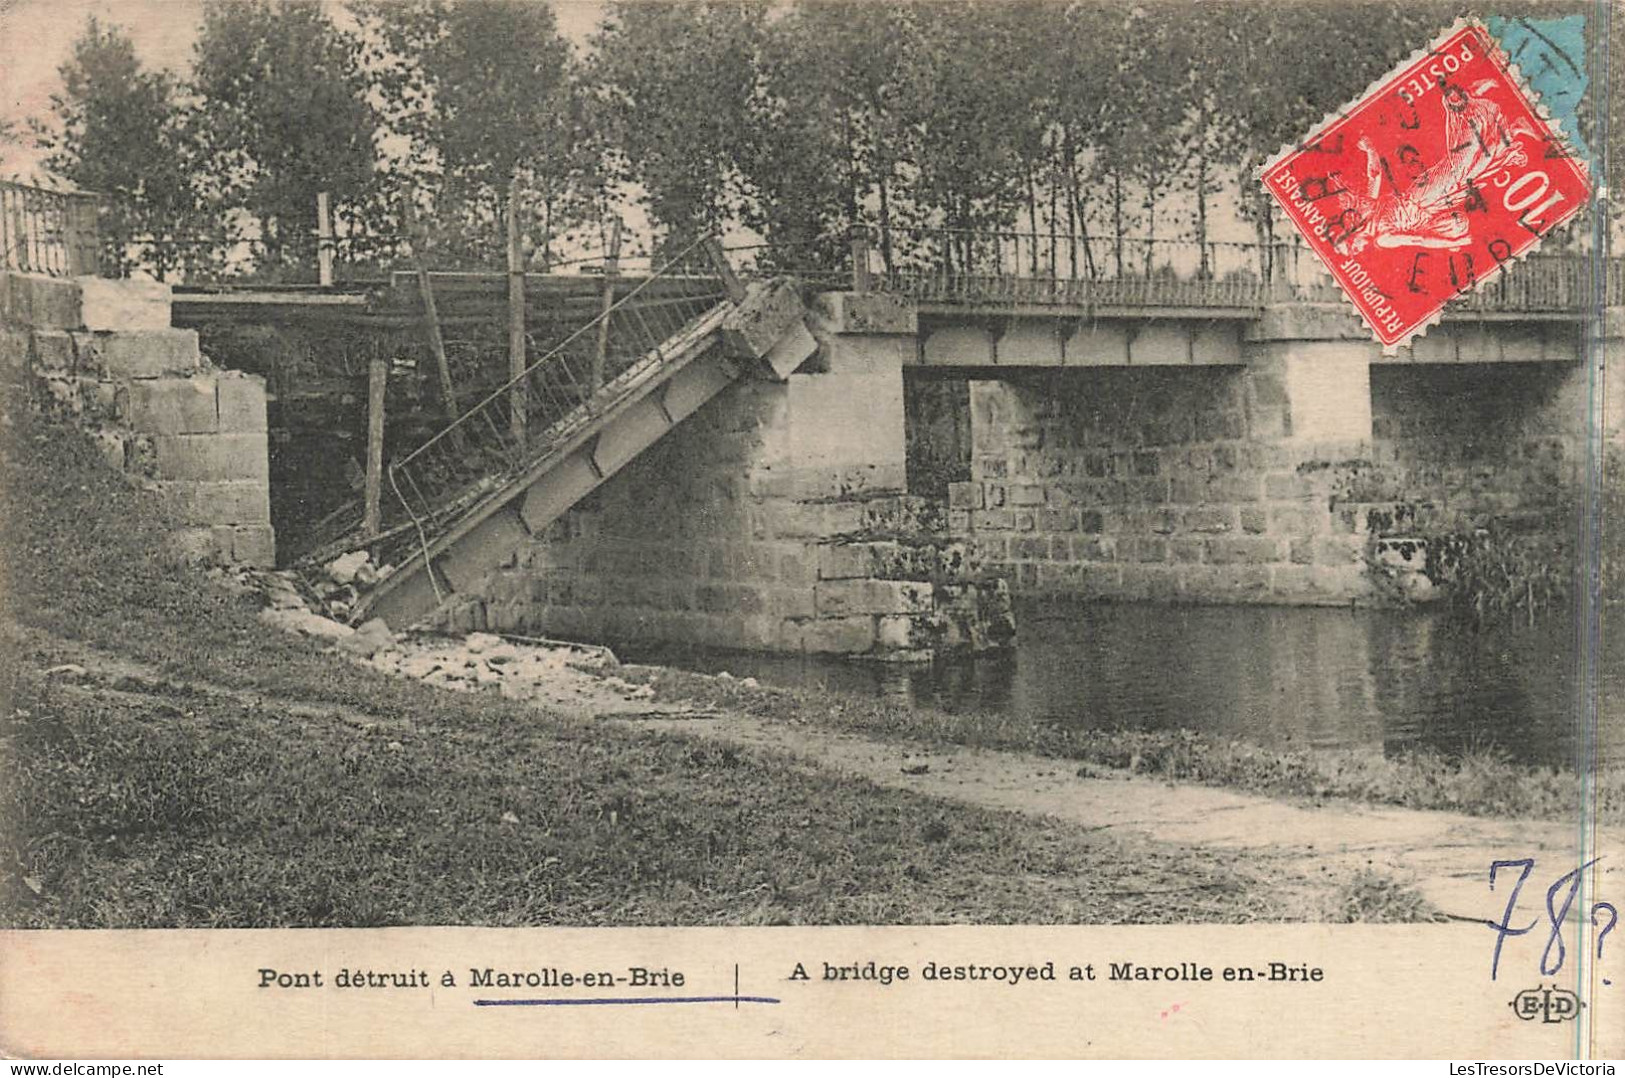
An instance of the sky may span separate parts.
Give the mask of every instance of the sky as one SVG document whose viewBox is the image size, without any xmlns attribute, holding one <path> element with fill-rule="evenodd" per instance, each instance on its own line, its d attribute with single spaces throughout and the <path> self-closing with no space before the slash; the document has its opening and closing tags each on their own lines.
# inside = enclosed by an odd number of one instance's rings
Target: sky
<svg viewBox="0 0 1625 1078">
<path fill-rule="evenodd" d="M 69 58 L 74 40 L 80 35 L 88 17 L 95 16 L 100 22 L 119 26 L 130 37 L 143 63 L 151 69 L 167 68 L 181 75 L 187 72 L 203 11 L 203 0 L 0 0 L 0 119 L 14 121 L 22 128 L 27 117 L 43 115 L 48 109 L 50 95 L 62 87 L 57 69 Z M 600 0 L 554 0 L 553 8 L 563 34 L 580 46 L 599 21 L 604 5 Z M 341 4 L 329 3 L 338 21 L 345 21 Z"/>
</svg>

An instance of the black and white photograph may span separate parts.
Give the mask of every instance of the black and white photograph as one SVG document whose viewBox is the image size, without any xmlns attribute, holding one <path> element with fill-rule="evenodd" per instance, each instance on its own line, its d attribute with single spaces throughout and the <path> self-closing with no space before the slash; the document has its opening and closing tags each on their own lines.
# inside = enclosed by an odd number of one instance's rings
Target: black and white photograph
<svg viewBox="0 0 1625 1078">
<path fill-rule="evenodd" d="M 1625 638 L 1609 631 L 1625 587 L 1625 414 L 1616 359 L 1625 340 L 1623 22 L 1610 2 L 1099 0 L 0 0 L 0 1042 L 12 1056 L 178 1055 L 156 1030 L 84 1040 L 120 981 L 23 990 L 45 947 L 250 938 L 230 930 L 511 929 L 501 940 L 555 940 L 538 929 L 705 929 L 718 974 L 648 955 L 611 967 L 544 942 L 433 964 L 344 971 L 362 993 L 441 992 L 468 1022 L 675 1012 L 780 1017 L 817 999 L 890 1000 L 949 990 L 970 1023 L 985 993 L 1144 992 L 1146 1032 L 1112 1054 L 1184 1055 L 1185 981 L 1261 981 L 1240 1008 L 1353 989 L 1319 984 L 1419 931 L 1482 1000 L 1415 986 L 1432 1031 L 1340 1033 L 1318 1055 L 1452 1052 L 1583 1059 L 1624 1052 L 1625 963 L 1610 935 L 1625 890 Z M 1111 951 L 926 950 L 885 944 L 937 926 L 1115 928 Z M 1135 951 L 1151 925 L 1359 941 L 1341 966 L 1302 954 Z M 316 1000 L 338 969 L 296 967 L 265 944 L 219 998 Z M 728 941 L 837 939 L 768 929 L 874 928 L 875 949 L 783 949 L 784 962 L 739 958 Z M 946 1042 L 885 1042 L 878 1054 L 1021 1054 Z M 1220 1055 L 1301 1054 L 1312 1041 L 1233 1041 Z M 725 1052 L 863 1054 L 819 1038 Z M 1054 1030 L 1033 1051 L 1100 1053 Z M 386 938 L 322 932 L 252 936 L 298 942 Z M 67 1023 L 60 1037 L 22 1027 L 47 1011 Z M 341 1041 L 283 1052 L 345 1056 Z"/>
</svg>

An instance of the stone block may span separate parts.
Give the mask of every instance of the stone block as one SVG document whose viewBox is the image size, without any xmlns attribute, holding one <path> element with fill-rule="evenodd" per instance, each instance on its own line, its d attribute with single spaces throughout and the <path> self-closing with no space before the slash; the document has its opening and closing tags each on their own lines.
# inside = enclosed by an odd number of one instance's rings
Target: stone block
<svg viewBox="0 0 1625 1078">
<path fill-rule="evenodd" d="M 184 522 L 200 524 L 225 524 L 270 525 L 268 484 L 253 480 L 228 481 L 157 480 L 151 483 L 163 503 Z"/>
<path fill-rule="evenodd" d="M 1214 565 L 1264 565 L 1288 560 L 1289 545 L 1286 540 L 1269 536 L 1230 536 L 1212 538 L 1207 541 L 1207 563 Z"/>
<path fill-rule="evenodd" d="M 0 273 L 0 321 L 33 328 L 67 330 L 81 326 L 80 289 L 76 282 L 34 274 L 4 271 Z"/>
<path fill-rule="evenodd" d="M 783 334 L 768 350 L 762 358 L 766 366 L 778 380 L 782 381 L 799 368 L 816 353 L 818 346 L 815 338 L 802 321 L 798 319 L 789 325 Z"/>
<path fill-rule="evenodd" d="M 238 526 L 231 528 L 232 558 L 236 563 L 263 568 L 270 568 L 275 566 L 275 530 L 268 524 Z"/>
<path fill-rule="evenodd" d="M 265 382 L 262 377 L 234 371 L 222 371 L 217 374 L 219 429 L 229 433 L 247 433 L 267 431 L 267 406 Z"/>
<path fill-rule="evenodd" d="M 819 618 L 836 618 L 864 614 L 886 614 L 923 612 L 931 609 L 931 584 L 911 581 L 865 580 L 829 580 L 815 585 L 815 603 Z"/>
<path fill-rule="evenodd" d="M 1269 511 L 1270 529 L 1276 536 L 1299 537 L 1312 536 L 1330 530 L 1330 515 L 1323 505 L 1311 504 L 1289 504 L 1272 506 Z"/>
<path fill-rule="evenodd" d="M 1116 597 L 1137 601 L 1167 602 L 1177 598 L 1180 592 L 1179 568 L 1171 565 L 1130 563 L 1118 566 L 1119 578 Z"/>
<path fill-rule="evenodd" d="M 898 370 L 870 375 L 815 374 L 790 376 L 789 385 L 789 457 L 797 469 L 870 465 L 884 469 L 888 478 L 906 474 L 902 371 Z"/>
<path fill-rule="evenodd" d="M 824 292 L 815 297 L 814 308 L 830 332 L 838 334 L 914 336 L 918 331 L 917 307 L 911 299 L 890 293 Z"/>
<path fill-rule="evenodd" d="M 196 330 L 168 329 L 96 334 L 81 333 L 75 335 L 81 369 L 89 369 L 107 376 L 124 379 L 140 379 L 189 374 L 199 369 L 201 359 Z"/>
<path fill-rule="evenodd" d="M 853 616 L 836 618 L 820 618 L 800 624 L 800 635 L 803 650 L 809 653 L 844 654 L 860 654 L 872 650 L 876 639 L 875 617 L 870 616 Z"/>
<path fill-rule="evenodd" d="M 876 623 L 876 649 L 886 651 L 915 651 L 932 647 L 938 634 L 933 629 L 933 615 L 921 614 L 917 615 L 891 615 L 879 617 Z"/>
<path fill-rule="evenodd" d="M 231 560 L 231 539 L 229 529 L 222 533 L 209 526 L 194 526 L 173 529 L 168 534 L 168 542 L 174 555 L 185 561 L 218 563 Z"/>
<path fill-rule="evenodd" d="M 130 279 L 113 279 L 87 276 L 75 279 L 81 293 L 82 325 L 92 331 L 164 330 L 171 327 L 171 286 L 165 283 Z"/>
<path fill-rule="evenodd" d="M 805 500 L 842 499 L 903 492 L 907 485 L 907 466 L 898 460 L 881 462 L 792 469 L 790 475 L 792 496 Z"/>
<path fill-rule="evenodd" d="M 176 435 L 154 435 L 150 440 L 158 474 L 161 478 L 185 480 L 252 480 L 269 483 L 267 440 L 264 434 L 180 434 Z"/>
<path fill-rule="evenodd" d="M 974 510 L 984 508 L 984 496 L 982 483 L 968 482 L 952 482 L 948 484 L 949 505 L 951 509 Z"/>
<path fill-rule="evenodd" d="M 1274 601 L 1287 603 L 1311 605 L 1340 605 L 1365 596 L 1371 592 L 1371 585 L 1360 566 L 1337 567 L 1314 565 L 1286 565 L 1273 567 L 1271 593 Z"/>
<path fill-rule="evenodd" d="M 823 338 L 820 343 L 823 371 L 834 374 L 878 374 L 916 364 L 919 359 L 918 342 L 912 337 L 874 336 L 847 336 L 831 335 Z"/>
<path fill-rule="evenodd" d="M 29 331 L 25 327 L 0 324 L 0 380 L 13 384 L 23 382 L 29 374 L 32 348 Z"/>
<path fill-rule="evenodd" d="M 1271 596 L 1272 574 L 1279 570 L 1279 566 L 1230 565 L 1226 566 L 1192 565 L 1180 567 L 1179 593 L 1181 598 L 1201 602 L 1267 602 Z"/>
<path fill-rule="evenodd" d="M 891 541 L 828 544 L 817 547 L 817 572 L 820 580 L 841 580 L 883 577 L 895 574 L 904 563 L 904 550 L 900 543 Z"/>
<path fill-rule="evenodd" d="M 125 409 L 128 422 L 138 431 L 160 435 L 199 434 L 216 432 L 220 427 L 215 378 L 212 374 L 185 378 L 140 379 L 128 384 Z"/>
<path fill-rule="evenodd" d="M 77 352 L 73 335 L 64 330 L 34 330 L 31 335 L 29 356 L 35 373 L 57 372 L 70 373 L 77 369 Z"/>
<path fill-rule="evenodd" d="M 1209 533 L 1220 533 L 1237 531 L 1237 511 L 1234 507 L 1216 506 L 1198 506 L 1180 511 L 1179 522 L 1181 530 L 1192 532 Z"/>
<path fill-rule="evenodd" d="M 722 337 L 729 354 L 751 359 L 764 358 L 793 326 L 801 324 L 805 311 L 797 285 L 787 279 L 751 285 L 746 297 L 727 318 L 722 329 Z"/>
</svg>

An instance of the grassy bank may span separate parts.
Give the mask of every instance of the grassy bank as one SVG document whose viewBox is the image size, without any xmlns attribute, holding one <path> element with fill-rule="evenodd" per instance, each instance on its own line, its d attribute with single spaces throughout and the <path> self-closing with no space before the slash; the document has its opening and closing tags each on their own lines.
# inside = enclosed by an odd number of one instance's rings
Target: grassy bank
<svg viewBox="0 0 1625 1078">
<path fill-rule="evenodd" d="M 814 723 L 890 740 L 1029 752 L 1077 762 L 1083 775 L 1093 768 L 1121 769 L 1171 780 L 1195 782 L 1271 796 L 1317 800 L 1330 799 L 1500 817 L 1574 820 L 1578 811 L 1578 780 L 1572 771 L 1519 764 L 1485 752 L 1454 759 L 1424 750 L 1392 756 L 1329 750 L 1274 750 L 1239 741 L 1213 738 L 1189 731 L 1111 731 L 1037 723 L 1007 713 L 949 712 L 927 707 L 900 708 L 879 700 L 746 685 L 670 669 L 642 667 L 637 676 L 654 684 L 659 692 L 779 720 Z M 1625 769 L 1612 768 L 1594 777 L 1593 788 L 1600 822 L 1625 824 Z"/>
<path fill-rule="evenodd" d="M 1033 818 L 972 808 L 833 776 L 788 757 L 551 715 L 495 697 L 448 693 L 364 669 L 259 624 L 249 600 L 218 591 L 162 555 L 164 525 L 145 496 L 103 466 L 91 445 L 73 431 L 22 416 L 10 430 L 0 467 L 6 511 L 0 518 L 7 624 L 0 648 L 0 924 L 97 927 L 603 924 L 1253 921 L 1345 915 L 1384 918 L 1395 906 L 1360 902 L 1365 883 L 1328 896 L 1327 908 L 1305 908 L 1288 881 L 1268 880 L 1238 855 L 1098 836 Z"/>
</svg>

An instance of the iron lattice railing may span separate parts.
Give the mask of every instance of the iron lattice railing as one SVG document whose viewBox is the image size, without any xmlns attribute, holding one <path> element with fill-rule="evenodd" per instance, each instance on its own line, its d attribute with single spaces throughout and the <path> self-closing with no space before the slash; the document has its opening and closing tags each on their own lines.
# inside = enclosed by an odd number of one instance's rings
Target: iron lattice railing
<svg viewBox="0 0 1625 1078">
<path fill-rule="evenodd" d="M 97 274 L 100 262 L 100 243 L 98 233 L 99 195 L 77 191 L 58 191 L 8 180 L 0 181 L 0 269 L 62 277 Z"/>
<path fill-rule="evenodd" d="M 1306 245 L 1293 242 L 1270 244 L 1078 236 L 1013 231 L 930 228 L 890 228 L 880 241 L 866 244 L 867 272 L 873 287 L 928 302 L 1003 303 L 1176 308 L 1255 308 L 1280 301 L 1342 301 L 1338 288 Z M 1581 254 L 1535 254 L 1511 266 L 1480 291 L 1456 301 L 1455 309 L 1484 312 L 1557 312 L 1583 310 L 1598 299 L 1597 273 L 1603 274 L 1601 294 L 1607 304 L 1625 303 L 1625 259 L 1598 261 Z"/>
<path fill-rule="evenodd" d="M 707 253 L 708 237 L 691 245 L 616 300 L 605 313 L 580 327 L 417 449 L 389 465 L 388 476 L 407 526 L 384 529 L 408 544 L 420 544 L 463 511 L 502 490 L 570 436 L 581 432 L 703 333 L 712 321 L 719 327 L 725 287 Z M 657 298 L 649 298 L 656 281 L 663 282 Z"/>
</svg>

